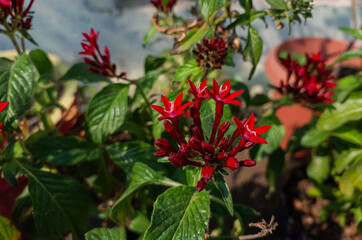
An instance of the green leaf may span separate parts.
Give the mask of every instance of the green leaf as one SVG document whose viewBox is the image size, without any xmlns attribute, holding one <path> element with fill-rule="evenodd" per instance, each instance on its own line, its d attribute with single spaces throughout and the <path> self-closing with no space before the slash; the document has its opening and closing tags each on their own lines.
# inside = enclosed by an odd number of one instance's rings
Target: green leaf
<svg viewBox="0 0 362 240">
<path fill-rule="evenodd" d="M 152 24 L 147 31 L 144 37 L 142 45 L 144 48 L 150 40 L 155 36 L 158 31 L 157 30 Z"/>
<path fill-rule="evenodd" d="M 344 140 L 360 146 L 362 146 L 362 133 L 359 132 L 355 129 L 350 128 L 346 127 L 342 127 L 332 132 L 331 135 L 342 139 Z"/>
<path fill-rule="evenodd" d="M 276 116 L 271 116 L 269 117 L 264 119 L 259 123 L 255 126 L 262 126 L 271 125 L 271 127 L 267 132 L 260 136 L 263 138 L 269 143 L 267 144 L 258 144 L 251 149 L 250 152 L 251 158 L 257 160 L 255 161 L 259 161 L 263 158 L 268 156 L 274 152 L 275 150 L 279 148 L 280 142 L 281 142 L 283 138 L 285 133 L 285 129 L 284 127 Z"/>
<path fill-rule="evenodd" d="M 266 0 L 270 6 L 274 9 L 285 10 L 287 10 L 287 6 L 285 2 L 283 1 L 285 0 Z"/>
<path fill-rule="evenodd" d="M 29 148 L 30 152 L 36 157 L 48 163 L 59 165 L 66 165 L 70 166 L 82 162 L 95 160 L 101 158 L 102 152 L 96 145 L 92 143 L 86 142 L 77 137 L 73 136 L 49 136 L 40 139 L 33 144 Z"/>
<path fill-rule="evenodd" d="M 351 95 L 344 103 L 337 103 L 339 102 L 333 103 L 334 109 L 328 109 L 324 110 L 317 123 L 318 130 L 329 131 L 336 129 L 341 126 L 350 121 L 354 121 L 358 120 L 362 118 L 362 96 L 360 92 L 355 92 L 357 93 Z"/>
<path fill-rule="evenodd" d="M 253 7 L 253 5 L 252 0 L 239 0 L 239 2 L 242 8 L 244 8 L 246 12 L 250 12 L 250 11 Z"/>
<path fill-rule="evenodd" d="M 335 171 L 339 174 L 343 172 L 346 169 L 350 168 L 351 164 L 353 164 L 353 162 L 362 160 L 362 149 L 351 148 L 342 152 L 338 158 L 334 161 L 334 167 Z"/>
<path fill-rule="evenodd" d="M 130 171 L 136 162 L 142 162 L 151 165 L 154 163 L 154 165 L 158 166 L 153 156 L 154 151 L 155 153 L 155 148 L 149 144 L 145 142 L 141 141 L 129 141 L 125 142 L 121 142 L 109 145 L 106 146 L 106 150 L 110 157 L 115 163 L 126 171 Z"/>
<path fill-rule="evenodd" d="M 362 85 L 362 81 L 355 76 L 354 75 L 350 75 L 338 80 L 338 85 L 335 89 L 335 94 L 337 97 L 337 101 L 339 102 L 343 102 L 354 90 L 359 89 Z"/>
<path fill-rule="evenodd" d="M 269 102 L 270 100 L 268 96 L 264 94 L 258 94 L 254 96 L 251 100 L 249 105 L 254 106 L 261 106 Z"/>
<path fill-rule="evenodd" d="M 11 122 L 16 119 L 20 118 L 25 111 L 30 107 L 31 101 L 30 102 L 33 91 L 33 87 L 35 78 L 35 72 L 33 67 L 27 54 L 23 54 L 18 57 L 14 63 L 9 60 L 4 58 L 0 58 L 0 102 L 9 102 L 8 106 L 0 115 L 0 122 L 4 123 L 4 118 L 6 122 Z"/>
<path fill-rule="evenodd" d="M 349 169 L 343 173 L 343 174 L 339 180 L 339 187 L 342 193 L 348 196 L 352 196 L 355 193 L 361 192 L 362 190 L 362 173 L 361 175 L 362 169 L 362 161 L 358 161 Z"/>
<path fill-rule="evenodd" d="M 229 30 L 234 28 L 239 25 L 247 25 L 251 23 L 255 20 L 259 18 L 263 17 L 267 14 L 266 13 L 265 11 L 253 11 L 249 13 L 246 13 L 239 15 L 237 19 L 229 25 L 228 25 L 226 29 Z"/>
<path fill-rule="evenodd" d="M 38 46 L 38 45 L 31 35 L 29 34 L 27 30 L 23 29 L 20 29 L 18 30 L 24 38 L 28 40 L 35 45 Z"/>
<path fill-rule="evenodd" d="M 240 221 L 243 226 L 243 230 L 249 228 L 249 226 L 248 224 L 256 217 L 260 216 L 260 213 L 253 209 L 243 204 L 234 204 L 234 207 L 235 215 L 239 221 Z"/>
<path fill-rule="evenodd" d="M 43 50 L 39 49 L 34 49 L 36 50 L 32 50 L 29 54 L 29 56 L 32 62 L 35 66 L 40 76 L 40 81 L 47 82 L 50 80 L 54 80 L 55 79 L 55 75 L 54 68 L 46 53 Z"/>
<path fill-rule="evenodd" d="M 86 83 L 106 82 L 110 82 L 109 78 L 108 77 L 98 74 L 92 72 L 88 70 L 89 66 L 88 64 L 84 63 L 79 63 L 75 64 L 66 72 L 64 76 L 59 79 L 58 81 L 63 82 L 61 81 L 76 80 Z"/>
<path fill-rule="evenodd" d="M 311 162 L 309 164 L 307 168 L 307 173 L 308 177 L 314 180 L 318 183 L 321 183 L 328 178 L 330 170 L 330 168 L 331 160 L 329 155 L 327 155 L 328 153 L 322 151 L 325 151 L 325 149 L 318 148 L 313 151 L 312 156 Z"/>
<path fill-rule="evenodd" d="M 281 175 L 285 162 L 285 152 L 280 148 L 276 150 L 270 155 L 266 171 L 266 176 L 268 183 L 270 187 L 270 192 L 274 192 L 277 181 Z"/>
<path fill-rule="evenodd" d="M 258 32 L 254 27 L 250 26 L 248 32 L 248 36 L 245 48 L 244 49 L 244 53 L 247 55 L 245 56 L 252 64 L 252 68 L 248 78 L 250 80 L 252 77 L 256 69 L 256 67 L 260 59 L 262 52 L 263 46 L 263 42 Z"/>
<path fill-rule="evenodd" d="M 190 77 L 191 76 L 195 76 L 195 77 L 201 74 L 202 72 L 202 68 L 198 66 L 198 63 L 194 59 L 186 62 L 179 68 L 175 74 L 174 78 L 174 82 L 181 82 Z"/>
<path fill-rule="evenodd" d="M 33 205 L 33 216 L 37 233 L 49 239 L 59 239 L 71 231 L 74 239 L 81 239 L 83 234 L 87 227 L 89 200 L 90 198 L 87 193 L 79 183 L 67 177 L 46 172 L 24 165 L 21 163 L 17 162 L 17 164 L 21 170 L 27 177 L 30 181 L 28 186 Z"/>
<path fill-rule="evenodd" d="M 235 214 L 234 213 L 233 205 L 232 196 L 229 189 L 227 184 L 224 178 L 221 174 L 217 173 L 214 177 L 214 181 L 215 185 L 219 191 L 223 199 L 228 210 L 231 215 Z"/>
<path fill-rule="evenodd" d="M 147 229 L 149 227 L 150 223 L 149 219 L 144 214 L 140 213 L 132 220 L 132 221 L 130 225 L 129 224 L 129 229 L 133 232 L 140 234 L 144 233 Z"/>
<path fill-rule="evenodd" d="M 314 147 L 320 144 L 326 140 L 329 136 L 330 134 L 327 132 L 321 131 L 317 129 L 314 128 L 305 133 L 301 140 L 301 144 L 306 147 Z"/>
<path fill-rule="evenodd" d="M 362 49 L 354 49 L 356 50 L 351 50 L 343 53 L 337 60 L 338 62 L 342 62 L 346 60 L 358 58 L 361 59 L 362 57 Z"/>
<path fill-rule="evenodd" d="M 125 235 L 121 228 L 117 227 L 113 227 L 115 228 L 95 228 L 85 234 L 85 236 L 86 240 L 126 240 Z"/>
<path fill-rule="evenodd" d="M 207 191 L 197 192 L 195 187 L 187 186 L 180 186 L 169 189 L 159 196 L 155 202 L 151 220 L 151 225 L 146 231 L 144 239 L 147 240 L 154 240 L 185 239 L 202 240 L 206 228 L 209 220 L 210 210 L 210 200 Z"/>
<path fill-rule="evenodd" d="M 16 173 L 17 175 L 17 169 L 15 164 L 11 162 L 6 162 L 2 167 L 2 172 L 6 181 L 10 183 L 11 185 L 16 186 L 17 186 Z"/>
<path fill-rule="evenodd" d="M 205 22 L 209 22 L 209 17 L 214 13 L 218 11 L 228 3 L 228 1 L 226 0 L 199 0 L 200 7 L 201 11 L 201 13 L 205 21 Z"/>
<path fill-rule="evenodd" d="M 86 132 L 87 136 L 90 140 L 94 142 L 99 143 L 103 142 L 108 136 L 112 134 L 123 124 L 125 117 L 127 109 L 128 103 L 128 85 L 120 84 L 110 84 L 97 93 L 90 101 L 88 111 L 86 117 Z"/>
<path fill-rule="evenodd" d="M 148 71 L 154 70 L 158 68 L 163 65 L 166 60 L 166 58 L 164 57 L 157 57 L 149 55 L 148 55 L 145 60 L 145 72 L 150 72 Z"/>
<path fill-rule="evenodd" d="M 143 187 L 143 186 L 151 184 L 156 185 L 172 186 L 176 186 L 179 184 L 163 176 L 147 166 L 148 165 L 138 162 L 134 164 L 132 171 L 133 173 L 129 187 L 126 190 L 116 202 L 113 206 L 110 214 L 112 219 L 118 222 L 124 222 L 124 216 L 123 212 L 127 209 L 124 208 L 126 202 L 133 193 Z"/>
<path fill-rule="evenodd" d="M 20 233 L 12 224 L 11 226 L 10 220 L 2 216 L 0 216 L 0 239 L 3 240 L 15 240 L 20 239 Z"/>
<path fill-rule="evenodd" d="M 362 39 L 362 30 L 360 29 L 356 29 L 344 27 L 340 27 L 339 29 L 344 32 L 353 36 L 354 37 L 359 38 L 357 39 Z"/>
<path fill-rule="evenodd" d="M 186 35 L 185 39 L 180 42 L 176 44 L 175 43 L 174 49 L 169 53 L 172 54 L 179 54 L 189 49 L 195 44 L 201 40 L 208 32 L 210 29 L 209 25 L 206 23 L 204 23 L 201 27 L 196 29 L 192 29 L 186 33 Z"/>
</svg>

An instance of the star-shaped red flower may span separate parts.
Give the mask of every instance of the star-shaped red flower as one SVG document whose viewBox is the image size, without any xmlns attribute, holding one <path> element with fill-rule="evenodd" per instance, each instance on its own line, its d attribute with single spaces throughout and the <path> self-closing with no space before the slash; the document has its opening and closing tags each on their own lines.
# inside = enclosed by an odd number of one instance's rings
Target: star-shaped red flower
<svg viewBox="0 0 362 240">
<path fill-rule="evenodd" d="M 268 142 L 264 139 L 258 136 L 262 134 L 269 130 L 271 126 L 262 126 L 254 129 L 255 119 L 253 112 L 245 124 L 241 124 L 243 123 L 235 117 L 233 117 L 233 119 L 238 128 L 239 131 L 241 135 L 245 140 L 249 142 L 256 143 L 267 144 Z"/>
<path fill-rule="evenodd" d="M 171 101 L 166 97 L 162 95 L 161 94 L 161 99 L 163 103 L 164 107 L 163 109 L 161 106 L 153 105 L 151 105 L 151 107 L 162 115 L 162 116 L 158 118 L 158 120 L 169 119 L 171 120 L 176 119 L 180 116 L 184 114 L 184 110 L 188 107 L 193 104 L 193 102 L 189 102 L 182 105 L 183 92 L 180 92 L 180 93 L 175 100 L 176 101 Z"/>
<path fill-rule="evenodd" d="M 242 106 L 242 103 L 239 102 L 235 100 L 234 99 L 238 96 L 243 93 L 243 90 L 237 91 L 231 94 L 230 93 L 231 89 L 231 85 L 229 80 L 219 87 L 219 86 L 215 79 L 213 79 L 213 83 L 212 90 L 210 91 L 206 89 L 206 90 L 211 98 L 212 98 L 218 103 L 228 104 L 232 104 Z"/>
<path fill-rule="evenodd" d="M 207 84 L 206 86 L 207 81 L 206 79 L 200 84 L 196 86 L 195 86 L 193 82 L 188 79 L 187 80 L 189 83 L 191 90 L 187 91 L 190 93 L 194 95 L 195 99 L 195 103 L 197 108 L 200 109 L 201 104 L 204 99 L 209 99 L 209 97 L 206 90 L 207 90 Z"/>
</svg>

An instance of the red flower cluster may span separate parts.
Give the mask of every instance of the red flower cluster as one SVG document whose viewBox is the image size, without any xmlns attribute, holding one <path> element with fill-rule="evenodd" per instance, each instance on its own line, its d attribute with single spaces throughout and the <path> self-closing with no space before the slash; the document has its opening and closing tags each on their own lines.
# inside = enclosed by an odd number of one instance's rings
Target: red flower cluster
<svg viewBox="0 0 362 240">
<path fill-rule="evenodd" d="M 32 17 L 31 14 L 30 10 L 33 4 L 34 0 L 30 0 L 30 1 L 28 5 L 24 10 L 24 4 L 25 0 L 0 0 L 0 23 L 2 24 L 6 22 L 9 15 L 10 16 L 11 16 L 10 22 L 6 23 L 13 29 L 23 29 L 27 30 L 31 28 Z"/>
<path fill-rule="evenodd" d="M 175 101 L 171 101 L 165 97 L 161 95 L 164 108 L 156 105 L 151 105 L 151 107 L 162 115 L 159 120 L 168 119 L 163 122 L 166 130 L 179 146 L 177 149 L 170 144 L 167 139 L 163 138 L 156 140 L 155 144 L 160 149 L 153 154 L 157 157 L 168 157 L 170 162 L 176 167 L 180 167 L 188 165 L 202 167 L 201 178 L 197 184 L 197 191 L 201 191 L 207 187 L 207 181 L 214 177 L 214 172 L 226 167 L 232 170 L 236 170 L 241 166 L 253 166 L 257 163 L 252 160 L 248 160 L 238 161 L 235 157 L 238 152 L 251 147 L 256 143 L 267 143 L 263 138 L 258 137 L 268 130 L 271 126 L 266 126 L 254 128 L 255 119 L 253 114 L 247 119 L 240 121 L 234 117 L 233 120 L 237 127 L 230 140 L 225 135 L 231 124 L 227 121 L 220 124 L 225 104 L 243 105 L 234 99 L 244 91 L 239 91 L 230 94 L 231 87 L 229 80 L 219 87 L 218 83 L 214 79 L 212 90 L 207 89 L 205 80 L 199 85 L 195 87 L 194 83 L 188 80 L 191 89 L 190 93 L 195 97 L 195 102 L 189 102 L 182 105 L 182 91 L 177 97 Z M 203 100 L 209 100 L 211 97 L 216 103 L 215 119 L 209 140 L 204 134 L 201 124 L 200 113 L 200 108 Z M 185 115 L 185 109 L 190 107 L 190 116 L 193 120 L 193 124 L 190 127 L 190 136 L 187 140 L 183 135 L 179 125 L 179 117 Z M 239 142 L 234 144 L 235 140 L 240 138 Z"/>
<path fill-rule="evenodd" d="M 0 122 L 0 133 L 2 140 L 2 142 L 0 138 L 0 149 L 4 150 L 5 149 L 3 144 L 4 142 L 5 146 L 9 144 L 8 143 L 5 133 L 4 129 L 2 124 Z M 9 103 L 10 102 L 0 102 L 0 112 L 2 112 Z"/>
<path fill-rule="evenodd" d="M 202 42 L 204 44 L 197 44 L 197 49 L 199 50 L 194 49 L 192 52 L 197 56 L 196 61 L 198 62 L 198 66 L 199 66 L 216 69 L 221 69 L 222 66 L 225 62 L 225 58 L 227 54 L 227 51 L 226 42 L 222 41 L 223 40 L 218 40 L 215 38 L 211 40 L 212 39 L 206 39 L 204 38 Z"/>
<path fill-rule="evenodd" d="M 297 61 L 292 59 L 290 55 L 285 58 L 279 58 L 281 62 L 288 72 L 288 74 L 286 82 L 281 81 L 277 91 L 283 94 L 293 94 L 295 101 L 303 103 L 303 102 L 312 103 L 321 103 L 334 102 L 331 98 L 333 94 L 332 89 L 338 85 L 333 82 L 334 78 L 332 75 L 332 70 L 326 67 L 326 59 L 321 59 L 321 52 L 311 56 L 305 53 L 306 59 L 306 63 L 303 67 Z"/>
<path fill-rule="evenodd" d="M 81 44 L 84 50 L 78 54 L 83 55 L 87 55 L 92 58 L 84 57 L 84 62 L 90 65 L 89 70 L 98 74 L 110 77 L 122 77 L 126 74 L 123 72 L 119 75 L 116 74 L 116 65 L 111 63 L 110 53 L 108 47 L 104 45 L 104 54 L 101 52 L 97 42 L 98 40 L 99 32 L 96 33 L 92 27 L 90 34 L 82 33 L 85 38 Z"/>
<path fill-rule="evenodd" d="M 164 0 L 151 0 L 150 2 L 159 10 L 163 12 L 167 12 L 165 13 L 171 12 L 173 7 L 177 2 L 177 0 L 170 0 L 165 4 L 164 5 Z"/>
</svg>

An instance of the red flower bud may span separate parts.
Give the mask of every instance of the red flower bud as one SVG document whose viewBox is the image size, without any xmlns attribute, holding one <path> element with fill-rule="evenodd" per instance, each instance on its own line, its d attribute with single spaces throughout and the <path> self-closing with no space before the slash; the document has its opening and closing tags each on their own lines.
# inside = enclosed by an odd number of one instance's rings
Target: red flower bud
<svg viewBox="0 0 362 240">
<path fill-rule="evenodd" d="M 239 168 L 239 163 L 236 158 L 232 157 L 228 158 L 224 164 L 227 167 L 232 170 L 235 170 Z"/>
<path fill-rule="evenodd" d="M 217 160 L 219 161 L 223 161 L 227 159 L 229 157 L 229 153 L 225 152 L 220 152 L 217 156 Z"/>
<path fill-rule="evenodd" d="M 197 183 L 197 184 L 196 188 L 198 192 L 200 192 L 205 189 L 207 185 L 207 181 L 203 178 L 201 178 Z"/>
<path fill-rule="evenodd" d="M 215 148 L 213 146 L 208 143 L 204 142 L 202 142 L 202 149 L 206 152 L 211 153 L 209 154 L 214 154 L 215 152 Z"/>
<path fill-rule="evenodd" d="M 153 154 L 155 157 L 162 157 L 167 156 L 167 154 L 164 150 L 161 149 L 157 151 Z"/>
<path fill-rule="evenodd" d="M 225 137 L 221 139 L 221 142 L 219 146 L 219 150 L 222 151 L 226 150 L 226 149 L 228 145 L 229 139 L 226 137 Z"/>
<path fill-rule="evenodd" d="M 172 153 L 169 156 L 169 161 L 176 167 L 181 167 L 185 165 L 185 160 L 181 155 Z"/>
<path fill-rule="evenodd" d="M 214 175 L 214 171 L 213 167 L 212 167 L 208 165 L 203 168 L 201 173 L 203 177 L 206 181 L 210 180 Z"/>
<path fill-rule="evenodd" d="M 202 140 L 202 133 L 199 127 L 198 127 L 194 125 L 193 124 L 190 128 L 191 134 L 191 136 L 196 138 L 200 140 Z"/>
<path fill-rule="evenodd" d="M 244 160 L 239 162 L 240 166 L 251 167 L 256 165 L 256 161 L 248 159 L 246 160 Z"/>
<path fill-rule="evenodd" d="M 178 154 L 182 155 L 184 157 L 191 157 L 191 153 L 192 151 L 191 147 L 187 144 L 182 144 L 179 150 L 178 149 Z"/>
<path fill-rule="evenodd" d="M 202 150 L 201 141 L 194 137 L 191 137 L 189 140 L 189 144 L 193 150 L 199 151 Z"/>
</svg>

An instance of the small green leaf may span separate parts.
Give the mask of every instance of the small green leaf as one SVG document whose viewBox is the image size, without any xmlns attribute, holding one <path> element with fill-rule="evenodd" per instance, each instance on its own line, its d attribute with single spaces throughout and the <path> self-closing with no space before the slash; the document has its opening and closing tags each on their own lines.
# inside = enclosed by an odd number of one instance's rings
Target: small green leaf
<svg viewBox="0 0 362 240">
<path fill-rule="evenodd" d="M 233 91 L 238 91 L 242 90 L 244 91 L 241 95 L 241 96 L 245 101 L 248 106 L 250 103 L 250 96 L 248 87 L 243 83 L 239 81 L 235 80 L 230 80 L 231 84 L 231 87 Z"/>
<path fill-rule="evenodd" d="M 33 65 L 31 63 L 29 56 L 25 54 L 23 54 L 18 57 L 14 63 L 9 60 L 4 58 L 0 58 L 0 102 L 10 102 L 7 108 L 1 112 L 0 117 L 0 122 L 4 123 L 4 119 L 7 123 L 19 118 L 20 118 L 25 111 L 30 107 L 31 101 L 31 97 L 33 93 L 33 89 L 35 78 L 35 73 Z"/>
<path fill-rule="evenodd" d="M 162 57 L 157 57 L 149 55 L 148 55 L 145 60 L 145 72 L 150 72 L 148 71 L 154 70 L 158 68 L 163 65 L 166 60 L 166 58 Z"/>
<path fill-rule="evenodd" d="M 348 196 L 352 196 L 355 193 L 361 192 L 362 190 L 362 173 L 361 175 L 362 169 L 362 161 L 358 161 L 349 169 L 343 173 L 343 174 L 339 180 L 339 187 L 342 193 Z"/>
<path fill-rule="evenodd" d="M 362 146 L 362 133 L 359 132 L 355 129 L 350 128 L 346 127 L 342 127 L 338 129 L 333 131 L 330 135 L 335 136 L 344 140 L 360 146 Z"/>
<path fill-rule="evenodd" d="M 330 157 L 326 152 L 322 152 L 326 150 L 324 149 L 320 150 L 320 148 L 317 149 L 316 148 L 312 154 L 312 158 L 307 168 L 307 173 L 308 177 L 314 180 L 318 183 L 321 183 L 328 178 L 330 170 L 330 166 L 331 162 Z"/>
<path fill-rule="evenodd" d="M 343 151 L 340 155 L 334 162 L 334 167 L 335 171 L 339 174 L 343 172 L 346 169 L 350 168 L 351 164 L 353 164 L 353 162 L 362 160 L 362 149 L 350 148 L 350 149 Z"/>
<path fill-rule="evenodd" d="M 214 181 L 215 185 L 219 191 L 223 199 L 228 210 L 231 215 L 235 214 L 234 213 L 233 205 L 232 196 L 226 182 L 224 178 L 221 174 L 217 173 L 214 177 Z"/>
<path fill-rule="evenodd" d="M 340 62 L 342 62 L 346 60 L 359 58 L 360 60 L 362 57 L 362 49 L 354 49 L 356 50 L 351 50 L 343 53 L 338 59 L 337 61 Z"/>
<path fill-rule="evenodd" d="M 239 15 L 237 19 L 225 28 L 229 30 L 234 28 L 239 25 L 247 25 L 251 23 L 255 20 L 259 18 L 263 17 L 267 14 L 266 13 L 265 11 L 253 11 L 249 13 L 251 14 L 246 13 Z"/>
<path fill-rule="evenodd" d="M 110 80 L 106 77 L 102 75 L 94 73 L 88 70 L 89 66 L 88 64 L 84 63 L 79 63 L 75 64 L 66 72 L 64 76 L 59 79 L 58 81 L 63 82 L 61 81 L 76 80 L 86 83 L 106 82 L 110 82 Z"/>
<path fill-rule="evenodd" d="M 197 192 L 195 187 L 187 186 L 179 186 L 167 190 L 163 194 L 159 195 L 154 205 L 154 209 L 152 215 L 150 227 L 147 230 L 144 237 L 145 240 L 158 240 L 181 239 L 185 239 L 202 240 L 206 228 L 209 220 L 210 210 L 210 200 L 207 191 Z"/>
<path fill-rule="evenodd" d="M 114 227 L 116 228 L 95 228 L 85 234 L 85 236 L 86 240 L 126 240 L 125 236 L 125 232 L 120 228 L 118 227 Z"/>
<path fill-rule="evenodd" d="M 126 142 L 121 142 L 109 145 L 106 146 L 106 150 L 110 157 L 115 163 L 126 171 L 130 171 L 136 162 L 142 162 L 152 166 L 152 163 L 157 166 L 156 162 L 153 156 L 153 154 L 155 151 L 154 147 L 147 143 L 142 141 L 128 141 Z"/>
<path fill-rule="evenodd" d="M 18 30 L 24 38 L 28 40 L 36 46 L 38 46 L 38 45 L 31 35 L 29 34 L 27 30 L 23 29 L 20 29 Z"/>
<path fill-rule="evenodd" d="M 181 82 L 187 79 L 191 76 L 195 76 L 195 77 L 201 74 L 202 72 L 202 68 L 198 66 L 198 63 L 194 59 L 186 62 L 179 68 L 175 74 L 174 78 L 174 82 Z"/>
<path fill-rule="evenodd" d="M 16 240 L 20 239 L 20 232 L 12 225 L 8 219 L 2 216 L 0 216 L 0 239 L 3 240 Z"/>
<path fill-rule="evenodd" d="M 17 172 L 18 172 L 15 164 L 11 162 L 6 162 L 8 163 L 4 163 L 4 165 L 2 167 L 2 172 L 4 176 L 4 177 L 11 185 L 16 186 L 17 186 L 17 182 L 16 177 Z"/>
<path fill-rule="evenodd" d="M 343 125 L 347 122 L 352 121 L 356 121 L 362 118 L 362 92 L 356 92 L 349 97 L 345 102 L 341 103 L 337 102 L 333 104 L 334 109 L 328 109 L 324 110 L 317 123 L 318 130 L 330 131 L 335 129 Z"/>
<path fill-rule="evenodd" d="M 249 228 L 249 226 L 248 224 L 256 217 L 260 216 L 260 213 L 253 209 L 243 204 L 234 204 L 234 209 L 235 215 L 241 223 L 243 225 L 243 229 L 245 229 Z"/>
<path fill-rule="evenodd" d="M 142 45 L 144 48 L 150 40 L 155 36 L 158 31 L 157 30 L 152 24 L 147 31 L 144 37 Z"/>
<path fill-rule="evenodd" d="M 326 140 L 329 136 L 330 134 L 327 132 L 321 131 L 317 129 L 312 129 L 305 133 L 301 140 L 301 144 L 306 147 L 314 147 L 320 144 Z"/>
<path fill-rule="evenodd" d="M 284 154 L 285 156 L 285 152 L 280 148 L 279 148 L 273 152 L 269 157 L 269 159 L 266 172 L 266 176 L 268 183 L 270 187 L 270 192 L 274 192 L 277 181 L 281 175 L 282 171 L 284 167 L 285 159 Z"/>
<path fill-rule="evenodd" d="M 263 46 L 263 42 L 258 32 L 254 27 L 250 26 L 248 32 L 248 36 L 245 48 L 244 49 L 244 53 L 247 55 L 245 56 L 252 64 L 252 68 L 248 79 L 250 80 L 252 77 L 256 69 L 256 67 L 260 59 L 262 52 Z"/>
<path fill-rule="evenodd" d="M 34 156 L 48 163 L 59 165 L 67 165 L 71 166 L 81 162 L 90 161 L 100 159 L 102 153 L 100 149 L 96 145 L 92 143 L 86 142 L 77 137 L 73 136 L 49 136 L 40 139 L 30 146 L 29 149 Z"/>
<path fill-rule="evenodd" d="M 285 10 L 287 10 L 287 6 L 285 2 L 283 1 L 285 0 L 266 0 L 270 6 L 274 9 Z"/>
<path fill-rule="evenodd" d="M 91 99 L 86 117 L 86 134 L 89 139 L 94 142 L 98 143 L 102 143 L 108 136 L 112 134 L 123 124 L 125 117 L 128 105 L 128 85 L 120 84 L 111 84 L 106 86 Z"/>
<path fill-rule="evenodd" d="M 32 50 L 29 54 L 29 56 L 32 62 L 35 66 L 40 76 L 40 81 L 45 82 L 47 82 L 55 79 L 55 75 L 54 68 L 46 53 L 43 50 L 39 49 L 34 49 L 36 50 Z"/>
<path fill-rule="evenodd" d="M 129 187 L 126 190 L 116 202 L 113 206 L 110 214 L 112 219 L 118 222 L 124 222 L 124 216 L 123 212 L 125 211 L 124 207 L 125 203 L 134 192 L 146 185 L 150 184 L 157 185 L 172 186 L 176 186 L 179 184 L 163 176 L 147 166 L 148 165 L 138 162 L 134 164 L 132 171 L 133 173 Z"/>
<path fill-rule="evenodd" d="M 340 27 L 339 29 L 344 32 L 353 36 L 354 37 L 359 38 L 357 39 L 362 39 L 362 30 L 360 29 L 356 29 L 344 27 Z"/>
<path fill-rule="evenodd" d="M 214 13 L 218 11 L 228 3 L 228 1 L 226 0 L 199 0 L 200 7 L 201 11 L 201 13 L 205 21 L 205 22 L 209 22 L 209 17 Z"/>
<path fill-rule="evenodd" d="M 133 232 L 140 234 L 144 233 L 146 231 L 150 224 L 150 220 L 144 214 L 140 213 L 132 220 L 132 221 L 130 225 L 129 224 L 129 229 Z"/>
</svg>

